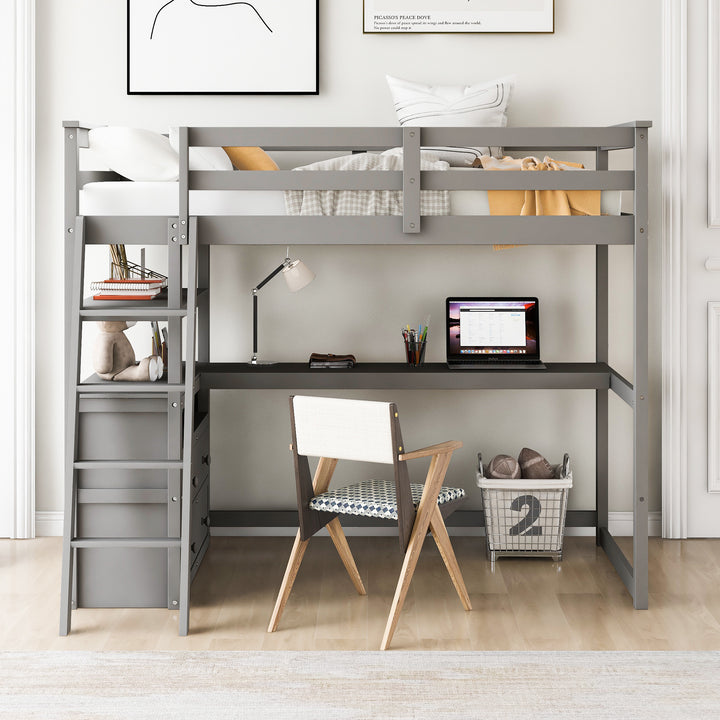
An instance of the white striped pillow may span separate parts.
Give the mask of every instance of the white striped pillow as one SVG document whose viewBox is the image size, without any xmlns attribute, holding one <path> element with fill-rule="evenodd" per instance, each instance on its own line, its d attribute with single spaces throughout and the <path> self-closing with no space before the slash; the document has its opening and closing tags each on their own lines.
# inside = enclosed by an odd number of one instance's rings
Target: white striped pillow
<svg viewBox="0 0 720 720">
<path fill-rule="evenodd" d="M 507 125 L 507 108 L 514 84 L 514 77 L 508 77 L 481 84 L 448 86 L 442 85 L 433 86 L 405 80 L 388 75 L 386 78 L 392 94 L 396 113 L 400 124 L 406 126 L 449 127 L 503 127 Z M 501 148 L 478 148 L 482 153 L 501 156 Z"/>
</svg>

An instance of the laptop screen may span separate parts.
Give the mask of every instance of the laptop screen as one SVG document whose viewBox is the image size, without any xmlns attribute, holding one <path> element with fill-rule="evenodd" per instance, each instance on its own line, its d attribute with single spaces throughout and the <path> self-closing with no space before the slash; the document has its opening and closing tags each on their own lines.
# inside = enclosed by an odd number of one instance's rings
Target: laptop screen
<svg viewBox="0 0 720 720">
<path fill-rule="evenodd" d="M 540 359 L 539 346 L 539 314 L 537 298 L 520 297 L 506 298 L 456 298 L 446 299 L 446 324 L 447 362 L 480 363 L 507 360 L 521 360 L 534 361 Z"/>
</svg>

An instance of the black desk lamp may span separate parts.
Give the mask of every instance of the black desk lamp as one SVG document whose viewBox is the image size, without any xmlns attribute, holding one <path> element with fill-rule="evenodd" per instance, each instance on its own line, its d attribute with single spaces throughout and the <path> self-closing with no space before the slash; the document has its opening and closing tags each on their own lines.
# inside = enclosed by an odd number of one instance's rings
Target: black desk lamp
<svg viewBox="0 0 720 720">
<path fill-rule="evenodd" d="M 264 361 L 259 361 L 257 355 L 257 311 L 258 291 L 263 287 L 274 277 L 282 271 L 285 280 L 289 290 L 292 292 L 296 292 L 304 288 L 315 278 L 315 274 L 300 260 L 291 261 L 289 255 L 289 249 L 288 247 L 285 260 L 256 286 L 252 291 L 253 303 L 253 354 L 249 364 L 255 365 L 260 364 L 273 364 L 272 362 Z"/>
</svg>

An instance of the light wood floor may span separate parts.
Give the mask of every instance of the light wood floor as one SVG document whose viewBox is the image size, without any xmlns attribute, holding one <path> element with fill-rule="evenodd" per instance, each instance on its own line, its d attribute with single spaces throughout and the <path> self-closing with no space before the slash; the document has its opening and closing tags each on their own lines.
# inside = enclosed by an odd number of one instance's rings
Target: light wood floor
<svg viewBox="0 0 720 720">
<path fill-rule="evenodd" d="M 226 650 L 361 650 L 378 649 L 401 563 L 396 538 L 349 538 L 368 596 L 357 596 L 328 538 L 313 538 L 277 633 L 265 632 L 292 542 L 291 538 L 215 538 L 193 586 L 189 637 L 177 637 L 177 613 L 163 609 L 81 609 L 74 612 L 71 636 L 58 638 L 61 539 L 57 538 L 0 542 L 0 650 L 158 650 L 181 649 Z M 562 563 L 546 559 L 498 559 L 493 573 L 484 553 L 484 537 L 455 537 L 453 541 L 474 608 L 472 612 L 464 612 L 431 538 L 426 542 L 392 645 L 392 649 L 502 650 L 720 650 L 720 540 L 650 540 L 650 610 L 637 612 L 612 566 L 592 538 L 566 538 Z M 631 538 L 619 539 L 625 553 L 631 548 Z"/>
</svg>

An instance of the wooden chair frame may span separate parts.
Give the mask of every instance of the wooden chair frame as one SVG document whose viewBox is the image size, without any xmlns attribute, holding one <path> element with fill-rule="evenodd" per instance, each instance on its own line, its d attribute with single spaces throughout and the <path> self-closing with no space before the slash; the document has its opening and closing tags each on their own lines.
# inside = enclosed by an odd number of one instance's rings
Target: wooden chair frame
<svg viewBox="0 0 720 720">
<path fill-rule="evenodd" d="M 410 452 L 405 451 L 400 428 L 397 406 L 392 402 L 389 406 L 393 450 L 393 461 L 398 512 L 398 535 L 404 559 L 381 644 L 381 650 L 387 649 L 392 639 L 427 532 L 431 531 L 463 607 L 468 611 L 472 609 L 468 593 L 443 520 L 464 500 L 464 497 L 439 506 L 437 502 L 453 451 L 463 446 L 461 441 L 448 441 Z M 308 506 L 312 498 L 327 491 L 339 460 L 321 456 L 313 479 L 311 479 L 308 458 L 298 453 L 293 399 L 291 395 L 290 404 L 293 454 L 296 480 L 299 520 L 299 527 L 267 631 L 274 632 L 277 628 L 311 537 L 323 527 L 327 527 L 330 536 L 358 594 L 367 594 L 337 514 L 313 510 Z M 431 458 L 421 499 L 416 510 L 412 501 L 407 461 L 425 457 Z"/>
</svg>

